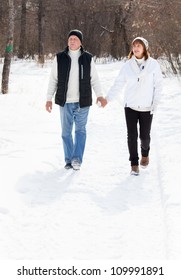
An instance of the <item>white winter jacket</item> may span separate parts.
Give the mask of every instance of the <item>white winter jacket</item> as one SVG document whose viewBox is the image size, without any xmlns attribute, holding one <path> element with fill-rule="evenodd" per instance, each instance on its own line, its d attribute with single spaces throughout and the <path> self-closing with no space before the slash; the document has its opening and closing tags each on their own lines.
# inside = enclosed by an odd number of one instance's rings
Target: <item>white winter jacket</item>
<svg viewBox="0 0 181 280">
<path fill-rule="evenodd" d="M 160 96 L 162 89 L 162 83 L 163 79 L 160 67 L 157 61 L 150 57 L 139 67 L 134 56 L 126 62 L 121 69 L 118 76 L 115 81 L 114 85 L 110 89 L 106 98 L 109 101 L 114 100 L 123 89 L 124 93 L 124 106 L 132 108 L 139 111 L 152 111 L 156 107 L 159 102 Z"/>
</svg>

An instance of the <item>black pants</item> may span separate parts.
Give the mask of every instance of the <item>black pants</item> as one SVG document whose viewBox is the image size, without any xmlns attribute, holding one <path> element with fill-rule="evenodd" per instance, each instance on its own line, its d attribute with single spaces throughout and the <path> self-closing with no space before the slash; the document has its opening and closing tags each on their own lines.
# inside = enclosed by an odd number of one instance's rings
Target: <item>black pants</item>
<svg viewBox="0 0 181 280">
<path fill-rule="evenodd" d="M 139 124 L 139 135 L 141 143 L 141 155 L 146 157 L 149 153 L 150 147 L 150 136 L 151 126 L 153 115 L 150 114 L 150 112 L 142 112 L 136 111 L 130 108 L 126 107 L 125 109 L 125 113 L 127 128 L 127 135 L 129 154 L 130 155 L 129 160 L 131 161 L 131 165 L 138 165 L 139 158 L 138 153 L 138 122 Z"/>
</svg>

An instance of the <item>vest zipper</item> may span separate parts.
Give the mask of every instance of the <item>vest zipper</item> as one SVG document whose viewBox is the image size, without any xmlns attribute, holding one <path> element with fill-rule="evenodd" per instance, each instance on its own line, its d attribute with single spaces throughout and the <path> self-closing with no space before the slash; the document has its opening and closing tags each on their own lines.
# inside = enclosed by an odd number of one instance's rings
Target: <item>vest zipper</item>
<svg viewBox="0 0 181 280">
<path fill-rule="evenodd" d="M 66 102 L 66 95 L 68 87 L 68 83 L 69 75 L 70 71 L 71 59 L 67 53 L 67 56 L 69 60 L 69 64 L 67 74 L 66 81 L 65 85 L 66 83 L 66 87 L 64 93 L 64 105 Z"/>
<path fill-rule="evenodd" d="M 81 65 L 81 78 L 83 81 L 83 65 Z"/>
</svg>

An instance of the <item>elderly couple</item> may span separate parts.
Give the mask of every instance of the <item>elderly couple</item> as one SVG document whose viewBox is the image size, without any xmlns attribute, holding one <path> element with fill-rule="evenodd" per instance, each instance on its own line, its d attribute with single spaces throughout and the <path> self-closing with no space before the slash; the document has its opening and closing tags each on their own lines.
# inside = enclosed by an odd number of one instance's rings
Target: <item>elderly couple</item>
<svg viewBox="0 0 181 280">
<path fill-rule="evenodd" d="M 139 175 L 139 163 L 144 169 L 149 163 L 150 137 L 151 126 L 153 115 L 158 103 L 162 89 L 162 74 L 158 62 L 154 59 L 150 57 L 148 50 L 148 41 L 142 37 L 136 37 L 132 42 L 130 51 L 127 62 L 123 65 L 118 76 L 109 91 L 106 97 L 103 96 L 99 79 L 93 59 L 92 55 L 83 49 L 82 45 L 83 39 L 83 35 L 81 31 L 75 29 L 69 32 L 67 46 L 64 51 L 58 53 L 53 62 L 47 93 L 46 110 L 51 113 L 52 107 L 52 99 L 55 93 L 55 103 L 60 106 L 60 113 L 62 132 L 62 137 L 65 161 L 65 169 L 79 170 L 82 164 L 84 151 L 86 140 L 86 127 L 89 110 L 92 103 L 92 87 L 96 95 L 98 102 L 104 107 L 118 95 L 123 89 L 124 93 L 124 105 L 127 130 L 127 137 L 129 154 L 129 158 L 131 166 L 131 175 Z M 139 162 L 138 149 L 138 130 L 137 125 L 139 122 L 139 134 L 141 146 L 141 159 Z M 72 136 L 73 126 L 75 124 L 75 137 Z"/>
</svg>

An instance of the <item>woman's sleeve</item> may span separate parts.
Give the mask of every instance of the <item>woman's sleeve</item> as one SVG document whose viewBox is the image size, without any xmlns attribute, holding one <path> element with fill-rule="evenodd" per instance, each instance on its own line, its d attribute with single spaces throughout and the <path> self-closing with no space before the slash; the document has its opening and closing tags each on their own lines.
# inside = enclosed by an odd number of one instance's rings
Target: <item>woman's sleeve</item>
<svg viewBox="0 0 181 280">
<path fill-rule="evenodd" d="M 108 102 L 114 100 L 114 99 L 118 99 L 118 97 L 122 90 L 125 85 L 126 81 L 125 76 L 124 66 L 123 66 L 120 71 L 117 77 L 114 82 L 114 83 L 109 90 L 107 95 L 106 98 Z"/>
<path fill-rule="evenodd" d="M 154 111 L 159 103 L 160 103 L 161 95 L 163 88 L 163 77 L 160 66 L 157 61 L 156 69 L 154 75 L 154 90 L 153 105 L 153 109 Z"/>
</svg>

